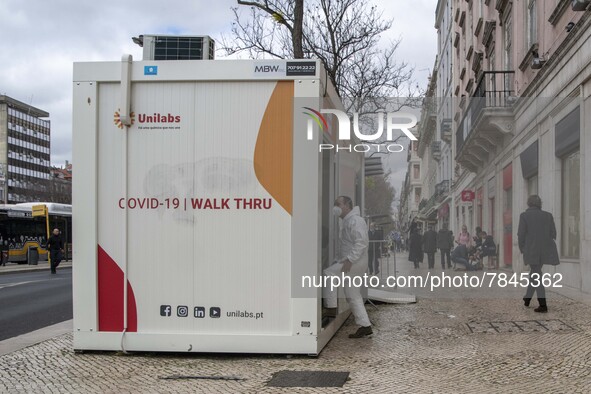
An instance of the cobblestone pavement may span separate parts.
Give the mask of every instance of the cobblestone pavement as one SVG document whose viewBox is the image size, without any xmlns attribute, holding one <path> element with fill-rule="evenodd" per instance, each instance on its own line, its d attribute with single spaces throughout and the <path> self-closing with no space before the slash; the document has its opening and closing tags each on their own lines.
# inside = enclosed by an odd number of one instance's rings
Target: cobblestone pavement
<svg viewBox="0 0 591 394">
<path fill-rule="evenodd" d="M 354 340 L 346 336 L 355 329 L 351 318 L 317 358 L 302 356 L 163 354 L 145 353 L 126 355 L 111 352 L 73 353 L 71 333 L 10 354 L 0 357 L 0 393 L 34 392 L 39 393 L 176 393 L 180 392 L 211 393 L 301 393 L 308 392 L 363 393 L 587 393 L 591 392 L 591 306 L 554 293 L 549 294 L 549 312 L 545 314 L 536 313 L 521 302 L 521 291 L 511 293 L 507 297 L 490 299 L 474 298 L 419 298 L 417 304 L 381 305 L 367 308 L 374 326 L 374 337 Z M 274 373 L 283 370 L 307 370 L 350 371 L 350 380 L 341 388 L 274 388 L 265 386 Z M 245 380 L 170 380 L 160 379 L 171 375 L 235 376 Z"/>
</svg>

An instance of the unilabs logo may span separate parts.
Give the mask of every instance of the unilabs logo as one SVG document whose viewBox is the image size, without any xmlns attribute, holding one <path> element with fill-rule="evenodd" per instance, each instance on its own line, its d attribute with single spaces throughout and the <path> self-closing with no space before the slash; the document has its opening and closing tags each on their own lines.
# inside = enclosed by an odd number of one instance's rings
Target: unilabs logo
<svg viewBox="0 0 591 394">
<path fill-rule="evenodd" d="M 181 115 L 174 115 L 169 113 L 165 115 L 159 113 L 155 113 L 151 115 L 143 114 L 138 114 L 138 122 L 143 124 L 148 123 L 181 123 Z"/>
<path fill-rule="evenodd" d="M 114 123 L 119 129 L 123 129 L 124 126 L 121 120 L 120 110 L 114 112 Z M 135 116 L 134 112 L 131 112 L 130 115 L 131 121 L 131 125 L 133 125 L 135 121 Z"/>
<path fill-rule="evenodd" d="M 182 119 L 180 115 L 176 115 L 169 113 L 164 114 L 158 113 L 149 114 L 143 113 L 137 114 L 138 125 L 138 129 L 165 130 L 173 129 L 177 130 L 180 129 L 180 124 Z M 121 120 L 120 109 L 114 112 L 114 123 L 119 129 L 123 129 L 124 125 Z M 130 115 L 131 121 L 131 125 L 135 124 L 136 116 L 135 112 L 131 112 Z"/>
<path fill-rule="evenodd" d="M 359 113 L 353 113 L 353 129 L 354 135 L 360 140 L 364 142 L 360 144 L 350 144 L 342 146 L 333 144 L 319 144 L 319 152 L 326 150 L 336 150 L 336 152 L 344 150 L 350 152 L 368 152 L 374 148 L 379 152 L 386 152 L 395 153 L 402 152 L 405 148 L 400 144 L 394 142 L 394 131 L 397 130 L 401 132 L 412 141 L 416 141 L 417 137 L 409 130 L 417 125 L 418 119 L 414 114 L 401 112 L 395 112 L 391 113 L 380 113 L 376 114 L 378 123 L 377 131 L 373 134 L 364 134 L 360 132 L 359 123 Z M 302 112 L 310 117 L 307 122 L 307 140 L 312 141 L 314 138 L 313 128 L 315 123 L 321 131 L 329 131 L 328 123 L 323 114 L 332 114 L 337 117 L 338 125 L 338 140 L 351 140 L 351 120 L 347 114 L 342 111 L 333 109 L 323 109 L 317 111 L 309 107 L 303 107 L 306 111 Z M 384 125 L 386 132 L 386 142 L 376 143 L 365 143 L 369 141 L 377 141 L 381 139 L 384 133 Z M 386 121 L 383 120 L 385 115 Z"/>
</svg>

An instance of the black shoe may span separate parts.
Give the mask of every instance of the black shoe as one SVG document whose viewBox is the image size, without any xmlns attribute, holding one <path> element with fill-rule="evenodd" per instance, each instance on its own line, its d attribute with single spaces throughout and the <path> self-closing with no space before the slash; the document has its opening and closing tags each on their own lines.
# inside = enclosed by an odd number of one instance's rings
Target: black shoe
<svg viewBox="0 0 591 394">
<path fill-rule="evenodd" d="M 54 271 L 52 271 L 51 274 L 56 274 L 56 272 Z"/>
<path fill-rule="evenodd" d="M 361 337 L 372 335 L 373 333 L 371 326 L 367 326 L 369 327 L 361 327 L 354 333 L 349 335 L 349 338 L 363 338 Z"/>
<path fill-rule="evenodd" d="M 335 317 L 338 315 L 337 308 L 323 308 L 322 315 L 325 317 Z"/>
<path fill-rule="evenodd" d="M 539 307 L 534 309 L 535 312 L 543 313 L 547 313 L 548 309 L 547 306 L 539 306 Z"/>
<path fill-rule="evenodd" d="M 531 298 L 529 298 L 523 297 L 524 305 L 525 307 L 529 307 L 530 305 Z"/>
</svg>

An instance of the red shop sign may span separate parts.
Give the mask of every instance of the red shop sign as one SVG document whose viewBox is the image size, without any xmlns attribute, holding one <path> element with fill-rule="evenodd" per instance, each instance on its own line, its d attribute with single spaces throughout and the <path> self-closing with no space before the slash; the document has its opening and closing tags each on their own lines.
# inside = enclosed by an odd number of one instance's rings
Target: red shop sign
<svg viewBox="0 0 591 394">
<path fill-rule="evenodd" d="M 464 202 L 471 202 L 474 200 L 475 196 L 475 195 L 474 191 L 470 190 L 463 190 L 461 193 L 461 201 Z"/>
</svg>

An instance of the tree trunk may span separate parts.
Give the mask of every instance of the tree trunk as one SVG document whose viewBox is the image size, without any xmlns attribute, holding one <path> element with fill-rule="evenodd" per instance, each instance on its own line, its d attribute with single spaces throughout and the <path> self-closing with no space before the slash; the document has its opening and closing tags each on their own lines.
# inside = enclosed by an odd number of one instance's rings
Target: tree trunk
<svg viewBox="0 0 591 394">
<path fill-rule="evenodd" d="M 304 0 L 295 0 L 294 17 L 294 21 L 292 39 L 293 44 L 294 58 L 299 59 L 304 58 L 303 45 L 303 26 L 304 4 Z"/>
</svg>

